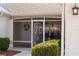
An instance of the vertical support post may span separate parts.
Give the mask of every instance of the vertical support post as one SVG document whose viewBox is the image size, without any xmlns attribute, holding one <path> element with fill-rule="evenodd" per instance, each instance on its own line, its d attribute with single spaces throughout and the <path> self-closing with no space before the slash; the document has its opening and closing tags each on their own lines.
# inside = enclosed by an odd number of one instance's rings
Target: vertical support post
<svg viewBox="0 0 79 59">
<path fill-rule="evenodd" d="M 62 21 L 61 26 L 61 32 L 62 30 L 61 37 L 61 56 L 65 55 L 65 4 L 62 4 L 62 17 L 61 21 L 62 19 L 61 23 Z"/>
<path fill-rule="evenodd" d="M 33 18 L 31 18 L 31 51 L 32 53 L 33 41 Z"/>
<path fill-rule="evenodd" d="M 45 40 L 45 18 L 44 16 L 43 25 L 43 43 Z"/>
</svg>

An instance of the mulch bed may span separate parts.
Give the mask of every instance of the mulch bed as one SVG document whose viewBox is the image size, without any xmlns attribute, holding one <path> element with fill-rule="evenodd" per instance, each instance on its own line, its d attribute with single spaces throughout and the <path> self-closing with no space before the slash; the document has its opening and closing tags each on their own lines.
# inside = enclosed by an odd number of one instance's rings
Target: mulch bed
<svg viewBox="0 0 79 59">
<path fill-rule="evenodd" d="M 20 53 L 20 51 L 18 51 L 8 50 L 6 51 L 2 52 L 1 51 L 0 56 L 12 56 L 18 54 L 16 53 Z"/>
</svg>

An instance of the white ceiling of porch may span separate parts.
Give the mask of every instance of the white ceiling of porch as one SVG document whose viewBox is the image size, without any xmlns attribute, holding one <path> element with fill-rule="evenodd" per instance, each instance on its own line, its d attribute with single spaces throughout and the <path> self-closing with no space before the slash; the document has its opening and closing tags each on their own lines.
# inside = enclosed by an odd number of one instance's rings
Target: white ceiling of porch
<svg viewBox="0 0 79 59">
<path fill-rule="evenodd" d="M 0 6 L 1 6 L 9 11 L 15 16 L 22 16 L 35 15 L 57 15 L 62 13 L 62 4 L 58 3 L 1 3 Z"/>
</svg>

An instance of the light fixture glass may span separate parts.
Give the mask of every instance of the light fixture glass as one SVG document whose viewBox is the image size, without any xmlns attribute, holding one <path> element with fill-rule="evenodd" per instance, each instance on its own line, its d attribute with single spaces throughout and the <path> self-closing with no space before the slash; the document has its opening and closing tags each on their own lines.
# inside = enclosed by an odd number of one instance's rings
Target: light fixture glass
<svg viewBox="0 0 79 59">
<path fill-rule="evenodd" d="M 78 15 L 78 7 L 76 7 L 76 2 L 75 5 L 72 9 L 73 11 L 73 15 Z"/>
</svg>

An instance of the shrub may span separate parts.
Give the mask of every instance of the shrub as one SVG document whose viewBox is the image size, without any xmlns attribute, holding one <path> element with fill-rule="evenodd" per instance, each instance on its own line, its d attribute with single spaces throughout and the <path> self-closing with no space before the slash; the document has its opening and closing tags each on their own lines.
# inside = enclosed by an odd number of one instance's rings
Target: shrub
<svg viewBox="0 0 79 59">
<path fill-rule="evenodd" d="M 9 47 L 10 42 L 9 38 L 0 38 L 0 51 L 6 51 Z"/>
<path fill-rule="evenodd" d="M 60 52 L 59 41 L 60 40 L 48 40 L 50 41 L 46 41 L 42 43 L 35 45 L 32 49 L 32 55 L 35 56 L 58 56 Z"/>
</svg>

